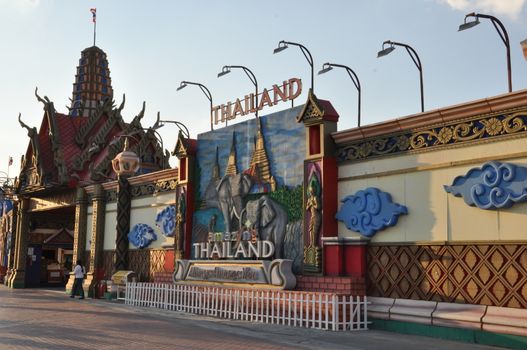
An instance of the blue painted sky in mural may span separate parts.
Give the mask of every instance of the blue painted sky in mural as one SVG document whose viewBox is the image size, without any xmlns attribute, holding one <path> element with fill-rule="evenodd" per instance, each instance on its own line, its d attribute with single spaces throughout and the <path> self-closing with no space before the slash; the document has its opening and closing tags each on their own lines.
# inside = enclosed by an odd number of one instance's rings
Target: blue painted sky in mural
<svg viewBox="0 0 527 350">
<path fill-rule="evenodd" d="M 303 183 L 303 161 L 305 157 L 305 128 L 303 124 L 296 121 L 297 115 L 301 112 L 303 105 L 261 117 L 261 120 L 267 154 L 269 159 L 271 171 L 277 182 L 278 186 L 284 186 L 293 187 Z M 237 165 L 238 171 L 241 172 L 249 168 L 252 154 L 254 150 L 254 140 L 256 136 L 256 119 L 252 116 L 248 116 L 246 121 L 216 130 L 198 135 L 198 143 L 197 158 L 201 170 L 200 189 L 202 196 L 210 181 L 215 162 L 216 148 L 218 148 L 218 153 L 220 173 L 220 177 L 224 176 L 233 138 L 233 133 L 235 134 Z"/>
</svg>

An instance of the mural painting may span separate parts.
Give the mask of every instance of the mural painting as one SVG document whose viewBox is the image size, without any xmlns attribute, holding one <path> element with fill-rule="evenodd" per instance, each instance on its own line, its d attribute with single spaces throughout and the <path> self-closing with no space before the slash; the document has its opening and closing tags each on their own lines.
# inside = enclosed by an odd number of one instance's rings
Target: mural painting
<svg viewBox="0 0 527 350">
<path fill-rule="evenodd" d="M 292 260 L 293 272 L 298 273 L 302 268 L 303 241 L 302 232 L 302 202 L 303 162 L 305 155 L 305 127 L 295 119 L 303 106 L 297 107 L 202 134 L 198 136 L 197 157 L 197 179 L 198 186 L 192 238 L 192 259 L 259 259 L 268 258 Z"/>
</svg>

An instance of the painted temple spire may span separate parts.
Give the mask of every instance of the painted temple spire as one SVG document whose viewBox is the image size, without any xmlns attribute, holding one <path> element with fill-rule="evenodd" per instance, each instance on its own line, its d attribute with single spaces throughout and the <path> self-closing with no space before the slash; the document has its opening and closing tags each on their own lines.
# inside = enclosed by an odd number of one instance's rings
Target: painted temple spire
<svg viewBox="0 0 527 350">
<path fill-rule="evenodd" d="M 261 120 L 259 117 L 256 121 L 257 125 L 257 132 L 255 142 L 255 148 L 251 159 L 250 166 L 251 171 L 253 175 L 257 177 L 257 181 L 269 184 L 272 192 L 276 189 L 276 182 L 274 178 L 271 173 L 270 164 L 265 148 L 265 144 L 261 124 Z"/>
<path fill-rule="evenodd" d="M 218 147 L 216 147 L 215 160 L 215 161 L 212 172 L 212 181 L 215 181 L 220 180 L 220 175 L 219 162 L 218 151 Z"/>
<path fill-rule="evenodd" d="M 235 143 L 236 141 L 235 134 L 233 131 L 233 136 L 230 153 L 229 156 L 225 173 L 226 176 L 229 176 L 238 174 L 237 165 L 236 166 L 237 161 L 236 156 L 236 150 Z"/>
<path fill-rule="evenodd" d="M 111 83 L 110 72 L 106 53 L 96 46 L 92 46 L 83 50 L 79 61 L 79 65 L 77 68 L 69 112 L 69 116 L 83 116 L 88 117 L 96 110 L 99 105 L 106 101 L 113 99 L 113 91 Z"/>
</svg>

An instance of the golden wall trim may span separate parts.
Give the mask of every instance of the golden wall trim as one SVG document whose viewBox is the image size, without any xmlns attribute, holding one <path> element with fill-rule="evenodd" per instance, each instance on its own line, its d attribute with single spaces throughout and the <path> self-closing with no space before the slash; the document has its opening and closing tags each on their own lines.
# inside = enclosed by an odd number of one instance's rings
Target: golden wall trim
<svg viewBox="0 0 527 350">
<path fill-rule="evenodd" d="M 339 147 L 346 144 L 378 136 L 396 133 L 406 130 L 431 127 L 432 126 L 472 117 L 477 115 L 479 116 L 527 106 L 527 89 L 517 91 L 496 96 L 482 99 L 429 111 L 391 120 L 333 133 L 332 136 L 336 143 Z"/>
<path fill-rule="evenodd" d="M 527 105 L 522 107 L 483 115 L 477 115 L 472 117 L 451 122 L 431 125 L 426 128 L 413 129 L 400 131 L 396 133 L 389 133 L 338 145 L 337 157 L 340 163 L 348 161 L 354 162 L 389 156 L 427 152 L 440 149 L 446 149 L 478 144 L 482 142 L 492 142 L 527 136 Z"/>
</svg>

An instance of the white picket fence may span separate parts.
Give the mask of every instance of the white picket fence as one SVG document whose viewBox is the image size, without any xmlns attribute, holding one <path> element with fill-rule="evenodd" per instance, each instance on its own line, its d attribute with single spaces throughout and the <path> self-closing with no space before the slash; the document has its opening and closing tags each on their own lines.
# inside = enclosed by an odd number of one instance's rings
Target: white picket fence
<svg viewBox="0 0 527 350">
<path fill-rule="evenodd" d="M 367 313 L 367 297 L 342 296 L 326 293 L 291 291 L 271 291 L 185 285 L 154 283 L 133 283 L 126 284 L 125 304 L 131 306 L 150 307 L 230 319 L 329 330 L 366 330 L 368 326 Z"/>
</svg>

